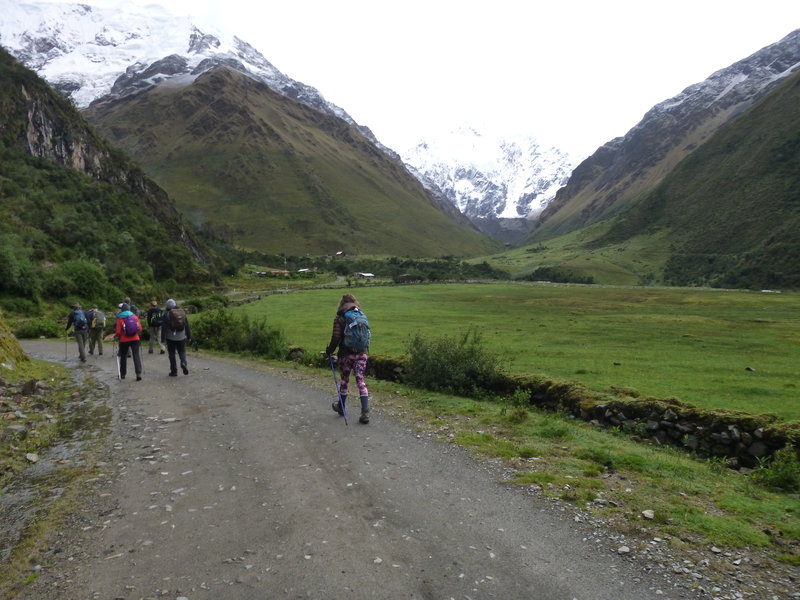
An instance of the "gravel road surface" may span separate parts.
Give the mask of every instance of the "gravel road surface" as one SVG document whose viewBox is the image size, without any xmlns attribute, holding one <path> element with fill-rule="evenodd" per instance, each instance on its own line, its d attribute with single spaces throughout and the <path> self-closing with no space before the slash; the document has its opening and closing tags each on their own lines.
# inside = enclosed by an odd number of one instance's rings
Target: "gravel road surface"
<svg viewBox="0 0 800 600">
<path fill-rule="evenodd" d="M 114 422 L 95 476 L 85 489 L 85 501 L 55 538 L 39 577 L 20 597 L 41 600 L 169 598 L 195 600 L 306 598 L 311 599 L 467 599 L 614 600 L 683 597 L 656 574 L 648 574 L 607 546 L 586 538 L 588 528 L 544 499 L 502 482 L 496 465 L 475 459 L 461 448 L 416 433 L 381 410 L 380 397 L 373 401 L 372 423 L 361 426 L 353 414 L 349 426 L 329 408 L 335 393 L 303 381 L 302 375 L 212 358 L 201 353 L 189 353 L 189 376 L 169 377 L 166 356 L 144 354 L 144 378 L 118 380 L 111 350 L 81 366 L 72 345 L 66 362 L 64 344 L 26 341 L 23 346 L 30 355 L 84 369 L 108 387 Z"/>
</svg>

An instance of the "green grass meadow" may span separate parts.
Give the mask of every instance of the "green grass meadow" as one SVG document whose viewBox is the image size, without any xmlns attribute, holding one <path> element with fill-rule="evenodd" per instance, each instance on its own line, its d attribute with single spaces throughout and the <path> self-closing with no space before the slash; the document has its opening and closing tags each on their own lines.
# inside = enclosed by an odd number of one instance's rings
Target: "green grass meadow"
<svg viewBox="0 0 800 600">
<path fill-rule="evenodd" d="M 348 289 L 307 290 L 271 295 L 239 309 L 254 317 L 265 317 L 269 325 L 282 329 L 289 343 L 313 352 L 324 350 L 329 340 L 331 323 L 342 292 L 354 292 L 369 317 L 373 336 L 371 354 L 398 356 L 405 353 L 407 340 L 416 333 L 432 338 L 461 336 L 473 328 L 481 330 L 485 347 L 497 354 L 508 372 L 543 375 L 561 380 L 578 381 L 597 391 L 620 387 L 645 396 L 676 399 L 701 407 L 776 414 L 787 420 L 800 420 L 797 379 L 800 354 L 800 295 L 686 288 L 617 287 L 523 283 L 496 283 L 488 284 L 440 284 L 408 286 L 367 286 Z"/>
</svg>

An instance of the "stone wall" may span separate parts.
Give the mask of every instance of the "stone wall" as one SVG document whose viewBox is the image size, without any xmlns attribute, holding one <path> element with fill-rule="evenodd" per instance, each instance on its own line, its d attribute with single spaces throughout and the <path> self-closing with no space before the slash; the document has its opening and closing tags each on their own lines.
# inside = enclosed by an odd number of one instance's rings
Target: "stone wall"
<svg viewBox="0 0 800 600">
<path fill-rule="evenodd" d="M 564 413 L 601 427 L 616 428 L 630 435 L 633 440 L 683 449 L 703 457 L 719 457 L 728 459 L 728 464 L 734 468 L 752 468 L 781 448 L 791 444 L 800 452 L 800 423 L 784 423 L 776 415 L 753 415 L 748 413 L 724 410 L 705 410 L 671 399 L 646 398 L 627 396 L 622 392 L 616 394 L 595 392 L 575 382 L 559 382 L 539 377 L 520 377 L 501 375 L 494 382 L 490 393 L 502 396 L 509 396 L 520 391 L 528 395 L 531 406 Z M 371 355 L 368 374 L 376 378 L 401 382 L 408 379 L 408 366 L 402 359 Z"/>
</svg>

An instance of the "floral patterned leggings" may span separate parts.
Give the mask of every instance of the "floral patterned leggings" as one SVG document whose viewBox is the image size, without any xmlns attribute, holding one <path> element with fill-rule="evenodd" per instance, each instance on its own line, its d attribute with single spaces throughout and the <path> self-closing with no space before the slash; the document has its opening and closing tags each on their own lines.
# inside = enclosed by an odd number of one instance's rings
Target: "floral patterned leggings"
<svg viewBox="0 0 800 600">
<path fill-rule="evenodd" d="M 360 396 L 368 396 L 369 394 L 365 379 L 368 356 L 365 352 L 358 354 L 350 354 L 342 356 L 339 360 L 339 364 L 341 376 L 340 392 L 343 396 L 348 393 L 348 387 L 350 374 L 354 373 Z"/>
</svg>

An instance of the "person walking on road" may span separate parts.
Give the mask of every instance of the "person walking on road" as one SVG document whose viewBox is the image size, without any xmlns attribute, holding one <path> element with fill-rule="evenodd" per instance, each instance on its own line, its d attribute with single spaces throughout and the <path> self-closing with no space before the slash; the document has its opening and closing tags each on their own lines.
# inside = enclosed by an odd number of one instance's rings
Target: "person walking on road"
<svg viewBox="0 0 800 600">
<path fill-rule="evenodd" d="M 157 300 L 152 300 L 146 315 L 149 337 L 149 354 L 153 354 L 155 345 L 158 344 L 160 350 L 160 354 L 165 354 L 165 349 L 161 339 L 161 332 L 163 316 L 163 312 L 159 306 Z"/>
<path fill-rule="evenodd" d="M 186 343 L 191 340 L 191 332 L 188 318 L 185 309 L 179 307 L 173 298 L 166 301 L 166 310 L 163 316 L 161 332 L 161 341 L 166 343 L 170 367 L 169 376 L 178 376 L 176 353 L 184 376 L 189 374 L 186 356 Z"/>
<path fill-rule="evenodd" d="M 142 327 L 138 317 L 130 311 L 130 305 L 123 303 L 119 305 L 120 311 L 117 315 L 115 327 L 115 336 L 119 341 L 119 373 L 120 379 L 125 379 L 127 371 L 127 361 L 129 350 L 132 355 L 137 381 L 142 380 L 142 365 L 140 351 L 140 335 Z"/>
<path fill-rule="evenodd" d="M 131 301 L 131 297 L 125 297 L 122 303 L 128 305 L 130 310 L 133 314 L 137 316 L 137 318 L 141 317 L 141 311 L 139 307 Z"/>
<path fill-rule="evenodd" d="M 89 354 L 93 355 L 96 346 L 98 350 L 98 355 L 103 355 L 103 337 L 106 319 L 106 316 L 95 304 L 86 315 L 89 325 Z"/>
<path fill-rule="evenodd" d="M 360 309 L 357 299 L 351 294 L 344 294 L 339 303 L 333 322 L 331 338 L 325 352 L 326 357 L 332 357 L 338 347 L 338 361 L 341 379 L 339 390 L 342 405 L 346 402 L 348 391 L 350 375 L 354 374 L 360 397 L 361 411 L 359 422 L 363 424 L 368 424 L 370 420 L 369 411 L 369 392 L 365 381 L 368 357 L 369 331 L 365 316 Z M 351 334 L 359 328 L 353 324 L 354 320 L 363 322 L 366 333 L 359 337 Z M 331 408 L 342 416 L 343 411 L 338 401 L 334 402 Z"/>
<path fill-rule="evenodd" d="M 78 346 L 80 361 L 86 363 L 86 344 L 89 326 L 88 321 L 85 313 L 79 303 L 72 304 L 72 311 L 69 315 L 65 329 L 65 332 L 74 327 L 75 338 Z"/>
</svg>

